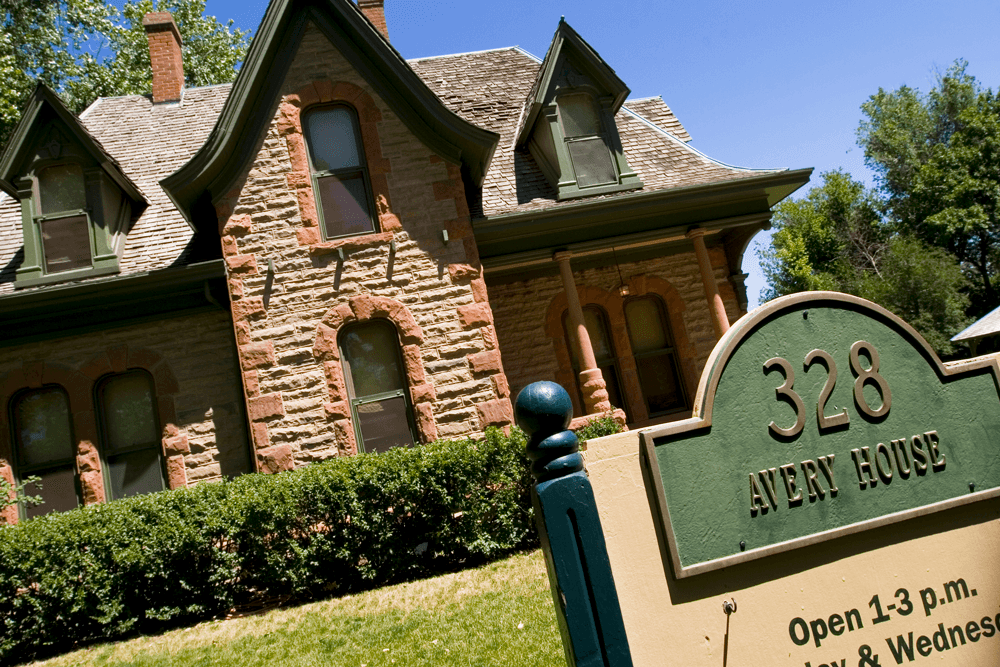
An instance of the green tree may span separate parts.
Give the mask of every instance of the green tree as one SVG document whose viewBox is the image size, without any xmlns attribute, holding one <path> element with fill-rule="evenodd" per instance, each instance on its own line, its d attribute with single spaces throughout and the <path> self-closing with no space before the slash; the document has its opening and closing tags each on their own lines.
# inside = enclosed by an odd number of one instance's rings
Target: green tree
<svg viewBox="0 0 1000 667">
<path fill-rule="evenodd" d="M 807 290 L 834 290 L 857 295 L 880 304 L 913 325 L 941 355 L 948 355 L 955 351 L 949 339 L 969 322 L 964 310 L 970 305 L 966 294 L 967 280 L 954 256 L 911 235 L 897 230 L 880 215 L 881 203 L 876 195 L 841 170 L 821 174 L 822 184 L 811 189 L 804 199 L 783 202 L 774 209 L 772 246 L 761 253 L 762 268 L 769 284 L 761 296 L 766 299 Z"/>
<path fill-rule="evenodd" d="M 875 197 L 845 172 L 839 170 L 821 174 L 822 185 L 812 188 L 804 199 L 782 201 L 774 210 L 772 247 L 761 253 L 762 267 L 769 284 L 761 296 L 768 299 L 800 291 L 817 290 L 849 291 L 868 273 L 878 274 L 881 259 L 888 242 L 888 231 L 882 223 Z"/>
<path fill-rule="evenodd" d="M 121 10 L 103 0 L 0 0 L 0 75 L 5 84 L 0 90 L 0 146 L 4 143 L 19 119 L 24 99 L 32 91 L 36 81 L 42 81 L 61 95 L 73 111 L 80 112 L 98 97 L 150 93 L 152 80 L 147 39 L 142 24 L 142 16 L 149 11 L 168 11 L 173 14 L 181 35 L 186 84 L 191 87 L 232 81 L 249 45 L 249 32 L 234 28 L 232 19 L 223 25 L 214 16 L 204 16 L 205 0 L 127 0 Z"/>
<path fill-rule="evenodd" d="M 875 173 L 887 220 L 895 232 L 912 235 L 929 245 L 941 248 L 955 256 L 969 281 L 970 314 L 980 316 L 1000 305 L 1000 295 L 996 287 L 1000 249 L 1000 111 L 1000 103 L 993 91 L 983 89 L 974 77 L 966 73 L 967 62 L 958 61 L 939 78 L 934 88 L 927 95 L 906 86 L 890 92 L 881 89 L 861 106 L 865 117 L 858 129 L 858 144 L 865 149 L 866 163 Z"/>
</svg>

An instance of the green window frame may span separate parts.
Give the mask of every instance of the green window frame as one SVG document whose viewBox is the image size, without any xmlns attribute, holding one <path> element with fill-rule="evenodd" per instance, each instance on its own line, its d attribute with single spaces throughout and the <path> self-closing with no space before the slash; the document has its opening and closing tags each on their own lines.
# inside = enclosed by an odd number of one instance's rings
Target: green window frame
<svg viewBox="0 0 1000 667">
<path fill-rule="evenodd" d="M 626 300 L 624 304 L 625 320 L 640 385 L 649 417 L 654 418 L 691 409 L 683 381 L 676 347 L 674 343 L 669 319 L 664 303 L 657 296 L 645 295 Z"/>
<path fill-rule="evenodd" d="M 44 503 L 26 508 L 23 504 L 18 508 L 21 519 L 30 519 L 56 511 L 64 511 L 78 507 L 82 503 L 76 472 L 76 446 L 67 391 L 58 385 L 46 385 L 40 388 L 21 391 L 14 395 L 9 403 L 14 447 L 14 476 L 19 483 L 34 475 L 41 479 L 41 489 L 34 484 L 25 485 L 25 494 L 41 496 Z"/>
<path fill-rule="evenodd" d="M 577 188 L 584 189 L 618 184 L 618 172 L 607 139 L 603 121 L 591 95 L 583 91 L 560 95 L 557 99 L 557 110 L 562 137 Z"/>
<path fill-rule="evenodd" d="M 25 189 L 20 192 L 24 238 L 24 261 L 16 273 L 15 287 L 27 287 L 119 273 L 119 251 L 124 241 L 115 235 L 125 229 L 132 210 L 119 191 L 104 174 L 100 166 L 88 165 L 75 160 L 48 160 L 38 164 L 23 182 Z"/>
<path fill-rule="evenodd" d="M 596 305 L 590 304 L 583 307 L 584 321 L 591 343 L 597 367 L 601 370 L 612 407 L 628 412 L 628 407 L 623 397 L 620 370 L 616 352 L 605 312 Z M 569 350 L 574 376 L 577 380 L 576 387 L 580 405 L 584 406 L 582 389 L 579 385 L 579 374 L 581 367 L 570 333 L 569 313 L 567 309 L 563 316 L 563 324 L 566 343 Z"/>
<path fill-rule="evenodd" d="M 95 392 L 95 402 L 98 410 L 101 429 L 101 457 L 107 500 L 115 500 L 134 495 L 159 492 L 167 488 L 162 449 L 161 432 L 153 377 L 145 370 L 133 369 L 122 373 L 106 376 L 98 382 Z"/>
<path fill-rule="evenodd" d="M 395 326 L 386 319 L 374 319 L 344 327 L 338 338 L 338 342 L 356 440 L 359 452 L 371 453 L 384 452 L 394 447 L 414 445 L 417 441 L 405 367 Z"/>
<path fill-rule="evenodd" d="M 38 227 L 43 267 L 45 274 L 53 274 L 82 269 L 89 270 L 93 268 L 93 241 L 90 234 L 91 222 L 87 204 L 85 180 L 83 168 L 78 164 L 70 162 L 50 165 L 39 170 L 35 182 L 35 202 L 33 223 Z M 57 229 L 65 230 L 60 239 Z"/>
<path fill-rule="evenodd" d="M 309 108 L 301 116 L 320 228 L 324 239 L 372 234 L 379 231 L 372 192 L 357 112 L 352 106 L 337 104 Z"/>
<path fill-rule="evenodd" d="M 641 188 L 643 183 L 626 161 L 612 108 L 614 100 L 611 96 L 597 97 L 589 86 L 563 89 L 547 105 L 539 117 L 528 143 L 528 148 L 542 172 L 557 190 L 557 201 Z"/>
</svg>

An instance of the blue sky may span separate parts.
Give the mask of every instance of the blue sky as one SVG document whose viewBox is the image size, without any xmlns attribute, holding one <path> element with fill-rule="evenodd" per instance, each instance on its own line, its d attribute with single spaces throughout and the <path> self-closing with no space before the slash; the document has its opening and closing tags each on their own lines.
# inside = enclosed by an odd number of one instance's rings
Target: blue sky
<svg viewBox="0 0 1000 667">
<path fill-rule="evenodd" d="M 660 94 L 693 136 L 693 145 L 713 158 L 734 165 L 759 168 L 815 168 L 812 185 L 822 172 L 840 167 L 871 184 L 871 176 L 854 141 L 862 103 L 880 87 L 892 90 L 904 84 L 926 91 L 934 85 L 936 72 L 945 70 L 958 57 L 969 61 L 968 71 L 994 90 L 1000 83 L 1000 49 L 996 47 L 1000 21 L 1000 1 L 923 1 L 841 0 L 837 2 L 735 1 L 668 2 L 661 0 L 386 0 L 386 16 L 391 42 L 407 58 L 457 53 L 516 45 L 543 57 L 561 15 L 597 50 L 632 90 L 633 98 Z M 207 0 L 206 13 L 255 31 L 266 8 L 267 0 Z M 744 262 L 751 305 L 755 305 L 763 283 L 752 246 Z"/>
</svg>

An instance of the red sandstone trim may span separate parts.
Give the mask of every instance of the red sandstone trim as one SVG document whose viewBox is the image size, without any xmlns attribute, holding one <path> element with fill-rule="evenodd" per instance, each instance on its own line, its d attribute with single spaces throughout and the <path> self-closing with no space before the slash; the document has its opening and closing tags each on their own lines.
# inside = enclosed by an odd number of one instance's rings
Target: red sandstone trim
<svg viewBox="0 0 1000 667">
<path fill-rule="evenodd" d="M 393 232 L 382 232 L 377 234 L 324 241 L 318 241 L 309 246 L 309 255 L 316 256 L 336 252 L 339 248 L 346 252 L 364 249 L 386 244 L 392 241 L 394 237 Z M 302 239 L 300 235 L 300 244 Z"/>
<path fill-rule="evenodd" d="M 335 432 L 342 453 L 355 453 L 357 448 L 350 419 L 346 386 L 341 366 L 337 338 L 342 327 L 347 324 L 385 318 L 394 324 L 399 336 L 417 428 L 422 442 L 431 442 L 437 438 L 437 430 L 433 415 L 433 403 L 436 393 L 432 384 L 427 383 L 421 353 L 423 333 L 407 307 L 396 299 L 365 294 L 352 298 L 327 312 L 317 327 L 313 348 L 313 357 L 323 362 L 330 399 L 324 406 L 329 419 L 334 420 Z"/>
<path fill-rule="evenodd" d="M 383 117 L 373 98 L 361 88 L 351 83 L 320 80 L 306 85 L 294 93 L 284 96 L 279 106 L 278 131 L 285 139 L 292 171 L 286 175 L 286 182 L 295 192 L 299 205 L 302 226 L 297 235 L 301 246 L 324 246 L 323 250 L 328 249 L 331 242 L 322 242 L 316 201 L 302 128 L 301 113 L 313 105 L 340 103 L 351 105 L 357 112 L 360 130 L 376 212 L 382 234 L 389 234 L 402 228 L 398 217 L 393 213 L 386 174 L 391 172 L 391 161 L 382 157 L 378 125 Z M 363 237 L 358 237 L 353 241 L 358 242 Z"/>
</svg>

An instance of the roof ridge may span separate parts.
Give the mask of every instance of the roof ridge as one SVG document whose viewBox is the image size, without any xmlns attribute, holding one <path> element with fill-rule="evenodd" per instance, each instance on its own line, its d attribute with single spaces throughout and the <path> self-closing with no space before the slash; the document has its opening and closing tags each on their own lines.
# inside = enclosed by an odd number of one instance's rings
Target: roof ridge
<svg viewBox="0 0 1000 667">
<path fill-rule="evenodd" d="M 525 51 L 516 45 L 511 46 L 489 49 L 485 49 L 474 51 L 450 54 L 444 54 L 407 59 L 406 62 L 408 63 L 447 58 L 481 54 L 484 53 L 515 50 L 519 51 L 533 58 L 536 57 Z"/>
<path fill-rule="evenodd" d="M 655 95 L 651 96 L 636 98 L 629 98 L 623 103 L 627 105 L 630 102 L 641 102 L 651 100 L 660 99 L 662 102 L 662 95 Z"/>
<path fill-rule="evenodd" d="M 95 99 L 84 111 L 79 114 L 79 117 L 82 118 L 99 102 L 107 100 L 114 100 L 140 97 L 149 99 L 151 94 L 143 93 L 130 94 L 111 96 L 102 96 Z M 232 86 L 234 82 L 222 82 L 224 83 L 208 84 L 197 86 L 189 86 L 182 89 L 182 94 L 192 91 L 213 88 L 217 88 L 225 86 Z"/>
<path fill-rule="evenodd" d="M 623 109 L 629 114 L 647 126 L 661 133 L 676 143 L 681 147 L 688 150 L 714 164 L 733 170 L 752 173 L 766 173 L 770 172 L 775 173 L 788 170 L 788 168 L 755 168 L 743 167 L 726 163 L 711 157 L 701 151 L 688 143 L 683 141 L 670 132 L 623 105 Z"/>
</svg>

